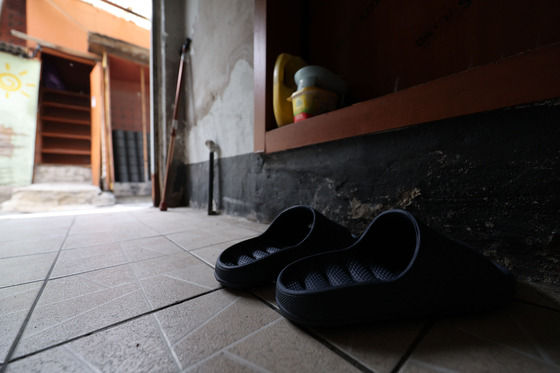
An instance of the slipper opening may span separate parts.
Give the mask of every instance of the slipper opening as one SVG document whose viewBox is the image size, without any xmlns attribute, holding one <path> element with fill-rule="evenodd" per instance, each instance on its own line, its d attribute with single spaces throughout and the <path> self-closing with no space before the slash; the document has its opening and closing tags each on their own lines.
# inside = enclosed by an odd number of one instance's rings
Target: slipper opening
<svg viewBox="0 0 560 373">
<path fill-rule="evenodd" d="M 419 230 L 417 224 L 409 214 L 401 211 L 392 211 L 379 216 L 372 225 L 369 232 L 364 237 L 360 244 L 365 245 L 369 249 L 359 251 L 363 256 L 361 259 L 378 279 L 382 281 L 390 281 L 400 276 L 411 264 L 415 256 L 419 242 Z"/>
<path fill-rule="evenodd" d="M 302 242 L 310 233 L 314 223 L 315 217 L 312 210 L 304 207 L 298 207 L 286 211 L 277 217 L 264 234 L 231 247 L 227 252 L 223 252 L 220 260 L 222 264 L 228 267 L 233 267 L 247 265 L 269 256 L 290 247 L 292 247 Z"/>
<path fill-rule="evenodd" d="M 299 206 L 286 211 L 277 217 L 266 232 L 265 235 L 269 241 L 274 242 L 274 246 L 283 248 L 297 245 L 305 239 L 310 233 L 315 222 L 315 215 L 312 209 L 303 206 Z"/>
<path fill-rule="evenodd" d="M 311 260 L 299 262 L 283 273 L 282 282 L 286 289 L 297 292 L 318 291 L 347 286 L 368 282 L 386 282 L 394 280 L 403 274 L 410 265 L 413 260 L 417 250 L 418 240 L 418 227 L 414 220 L 406 213 L 394 212 L 380 215 L 358 242 L 348 250 L 336 253 L 316 256 Z"/>
</svg>

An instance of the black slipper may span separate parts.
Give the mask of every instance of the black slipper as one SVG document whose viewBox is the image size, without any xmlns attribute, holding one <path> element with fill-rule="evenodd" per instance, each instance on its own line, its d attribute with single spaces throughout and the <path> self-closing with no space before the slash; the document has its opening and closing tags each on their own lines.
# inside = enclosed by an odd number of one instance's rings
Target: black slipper
<svg viewBox="0 0 560 373">
<path fill-rule="evenodd" d="M 345 228 L 327 218 L 319 212 L 308 206 L 299 205 L 287 209 L 278 215 L 264 233 L 259 236 L 238 243 L 224 250 L 218 258 L 215 268 L 215 276 L 218 281 L 227 287 L 244 288 L 253 287 L 274 281 L 282 269 L 290 263 L 304 257 L 329 250 L 341 249 L 349 246 L 355 241 L 355 237 Z"/>
<path fill-rule="evenodd" d="M 376 217 L 359 240 L 347 249 L 312 256 L 292 263 L 281 272 L 276 283 L 276 299 L 281 313 L 291 321 L 302 324 L 322 326 L 352 324 L 387 319 L 433 316 L 474 311 L 499 305 L 512 298 L 515 287 L 514 278 L 506 269 L 492 262 L 481 254 L 465 244 L 448 238 L 415 219 L 410 213 L 400 210 L 389 210 Z"/>
</svg>

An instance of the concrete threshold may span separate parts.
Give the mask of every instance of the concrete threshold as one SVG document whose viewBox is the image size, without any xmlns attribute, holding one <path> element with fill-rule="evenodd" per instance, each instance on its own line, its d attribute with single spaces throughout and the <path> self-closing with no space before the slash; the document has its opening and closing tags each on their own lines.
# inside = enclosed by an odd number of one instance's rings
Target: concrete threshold
<svg viewBox="0 0 560 373">
<path fill-rule="evenodd" d="M 89 209 L 106 206 L 110 206 L 115 204 L 115 198 L 113 194 L 109 192 L 104 192 L 98 187 L 90 184 L 80 183 L 40 183 L 27 186 L 14 188 L 10 199 L 2 203 L 0 210 L 2 212 L 24 212 L 28 213 L 53 211 L 76 210 Z"/>
</svg>

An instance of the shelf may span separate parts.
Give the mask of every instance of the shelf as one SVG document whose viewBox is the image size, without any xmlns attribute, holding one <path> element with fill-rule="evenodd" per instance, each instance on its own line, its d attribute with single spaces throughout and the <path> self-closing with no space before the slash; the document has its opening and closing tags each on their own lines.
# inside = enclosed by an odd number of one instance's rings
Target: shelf
<svg viewBox="0 0 560 373">
<path fill-rule="evenodd" d="M 42 87 L 43 92 L 47 94 L 49 93 L 51 94 L 69 97 L 72 97 L 81 98 L 89 101 L 89 94 L 77 92 L 68 91 L 45 87 Z"/>
<path fill-rule="evenodd" d="M 56 67 L 58 79 L 65 88 L 58 89 L 41 86 L 40 92 L 36 154 L 36 163 L 52 164 L 90 165 L 92 150 L 91 102 L 90 95 L 90 80 L 89 75 L 93 66 L 44 53 L 40 56 L 44 64 Z M 49 82 L 45 78 L 42 82 Z"/>
<path fill-rule="evenodd" d="M 55 108 L 64 109 L 74 110 L 81 111 L 89 113 L 90 111 L 90 107 L 88 106 L 79 105 L 73 104 L 69 104 L 57 102 L 44 101 L 43 104 L 44 107 L 51 107 Z"/>
<path fill-rule="evenodd" d="M 54 132 L 47 132 L 43 131 L 42 134 L 43 137 L 59 138 L 68 139 L 88 140 L 92 139 L 90 135 L 82 135 L 66 133 Z"/>
<path fill-rule="evenodd" d="M 43 153 L 48 154 L 54 154 L 75 155 L 86 155 L 90 156 L 91 152 L 90 150 L 80 150 L 64 148 L 48 148 L 42 147 L 44 148 L 40 151 Z"/>
<path fill-rule="evenodd" d="M 90 155 L 76 155 L 60 154 L 56 154 L 42 153 L 42 163 L 47 164 L 55 164 L 59 165 L 63 164 L 70 165 L 83 165 L 85 166 L 90 165 Z"/>
<path fill-rule="evenodd" d="M 41 118 L 44 121 L 50 121 L 77 125 L 90 126 L 90 120 L 82 119 L 75 119 L 66 117 L 54 116 L 48 116 L 42 115 Z"/>
<path fill-rule="evenodd" d="M 90 100 L 90 96 L 85 94 L 42 87 L 43 104 L 51 104 L 55 103 L 59 105 L 67 105 L 75 109 L 81 110 L 87 108 L 88 111 L 91 105 Z"/>
<path fill-rule="evenodd" d="M 90 126 L 79 124 L 77 125 L 73 123 L 61 123 L 56 121 L 42 120 L 42 133 L 56 134 L 63 135 L 61 134 L 76 136 L 85 138 L 89 139 L 91 136 L 91 130 Z"/>
<path fill-rule="evenodd" d="M 400 91 L 342 109 L 265 132 L 265 147 L 267 153 L 372 133 L 395 129 L 417 124 L 532 102 L 560 97 L 560 75 L 557 70 L 560 65 L 560 43 L 525 53 L 477 68 Z"/>
<path fill-rule="evenodd" d="M 436 0 L 410 4 L 403 8 L 396 2 L 343 3 L 339 2 L 256 0 L 254 34 L 254 90 L 255 94 L 254 133 L 254 151 L 270 153 L 347 138 L 381 132 L 434 121 L 525 104 L 560 97 L 560 32 L 560 24 L 555 21 L 560 14 L 560 3 L 549 0 L 541 8 L 526 4 L 506 9 L 493 2 L 453 2 L 444 7 Z M 273 71 L 276 58 L 281 53 L 299 55 L 311 64 L 321 64 L 349 82 L 354 105 L 278 128 L 274 119 L 272 100 Z M 289 17 L 294 23 L 287 29 L 283 21 Z"/>
</svg>

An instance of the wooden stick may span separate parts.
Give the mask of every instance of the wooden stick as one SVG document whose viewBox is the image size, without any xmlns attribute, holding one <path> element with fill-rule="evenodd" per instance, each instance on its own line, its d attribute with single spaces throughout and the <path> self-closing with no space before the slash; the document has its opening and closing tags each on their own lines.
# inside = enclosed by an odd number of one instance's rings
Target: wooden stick
<svg viewBox="0 0 560 373">
<path fill-rule="evenodd" d="M 191 39 L 187 38 L 185 42 L 182 47 L 178 78 L 177 83 L 174 105 L 173 117 L 172 126 L 171 137 L 169 145 L 167 158 L 166 163 L 166 172 L 165 176 L 163 189 L 162 194 L 162 199 L 159 207 L 162 212 L 167 210 L 166 194 L 167 190 L 167 185 L 169 177 L 169 173 L 172 160 L 173 153 L 178 120 L 178 105 L 182 88 L 182 79 L 185 56 L 188 50 L 190 45 Z"/>
<path fill-rule="evenodd" d="M 115 178 L 114 173 L 114 162 L 113 155 L 112 136 L 111 113 L 110 87 L 108 55 L 104 50 L 102 62 L 104 82 L 104 105 L 106 136 L 106 152 L 107 156 L 106 163 L 106 181 L 108 190 L 113 191 L 114 189 L 114 182 Z"/>
<path fill-rule="evenodd" d="M 144 71 L 144 67 L 140 66 L 141 95 L 142 120 L 143 145 L 143 151 L 144 173 L 144 181 L 149 181 L 148 153 L 147 140 L 148 142 L 147 136 L 147 132 L 146 107 L 145 86 Z"/>
</svg>

